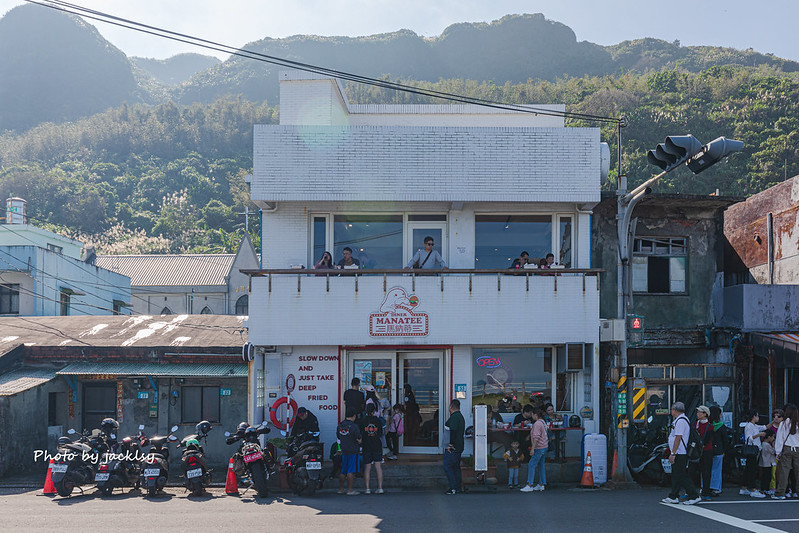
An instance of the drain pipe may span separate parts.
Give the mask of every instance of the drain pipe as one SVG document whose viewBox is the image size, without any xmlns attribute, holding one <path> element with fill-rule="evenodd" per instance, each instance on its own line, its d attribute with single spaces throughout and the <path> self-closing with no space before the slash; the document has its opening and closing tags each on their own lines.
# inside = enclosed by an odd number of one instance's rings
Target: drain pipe
<svg viewBox="0 0 799 533">
<path fill-rule="evenodd" d="M 768 284 L 774 284 L 774 257 L 775 253 L 774 246 L 774 241 L 773 215 L 770 211 L 767 215 L 767 227 L 768 239 L 767 243 L 768 265 Z"/>
</svg>

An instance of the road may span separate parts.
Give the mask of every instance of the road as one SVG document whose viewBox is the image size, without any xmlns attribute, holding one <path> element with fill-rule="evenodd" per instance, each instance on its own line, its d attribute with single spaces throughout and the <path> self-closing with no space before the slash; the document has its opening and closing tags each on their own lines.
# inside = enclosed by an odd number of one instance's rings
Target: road
<svg viewBox="0 0 799 533">
<path fill-rule="evenodd" d="M 89 527 L 129 528 L 166 531 L 231 530 L 251 527 L 257 530 L 304 532 L 308 531 L 347 532 L 378 531 L 412 533 L 433 531 L 437 533 L 478 531 L 591 532 L 645 531 L 649 533 L 683 531 L 721 532 L 752 531 L 767 533 L 783 531 L 799 533 L 799 500 L 755 501 L 734 495 L 709 503 L 691 507 L 660 504 L 665 491 L 653 489 L 579 491 L 575 489 L 557 489 L 541 493 L 522 494 L 501 489 L 496 493 L 472 493 L 452 496 L 428 492 L 393 492 L 382 495 L 340 496 L 327 489 L 313 497 L 297 497 L 282 493 L 261 501 L 246 494 L 240 497 L 226 496 L 221 489 L 213 489 L 209 497 L 191 498 L 177 488 L 168 488 L 166 497 L 148 499 L 134 493 L 105 498 L 91 494 L 66 499 L 41 495 L 39 491 L 24 491 L 20 489 L 0 489 L 0 531 L 41 531 L 68 530 Z"/>
</svg>

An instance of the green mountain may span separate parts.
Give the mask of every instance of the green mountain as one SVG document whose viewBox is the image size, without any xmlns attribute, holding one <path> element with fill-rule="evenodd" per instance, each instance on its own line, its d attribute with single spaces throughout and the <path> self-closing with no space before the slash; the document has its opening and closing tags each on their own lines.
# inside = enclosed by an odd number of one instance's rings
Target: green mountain
<svg viewBox="0 0 799 533">
<path fill-rule="evenodd" d="M 217 58 L 194 53 L 184 53 L 162 60 L 149 58 L 131 57 L 131 62 L 157 81 L 168 86 L 174 86 L 187 80 L 197 73 L 212 68 L 222 62 Z"/>
</svg>

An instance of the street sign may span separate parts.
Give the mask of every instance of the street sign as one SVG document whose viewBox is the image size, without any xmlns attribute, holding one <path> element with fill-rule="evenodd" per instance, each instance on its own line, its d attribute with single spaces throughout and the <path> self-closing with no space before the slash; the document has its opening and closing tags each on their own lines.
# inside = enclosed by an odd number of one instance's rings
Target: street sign
<svg viewBox="0 0 799 533">
<path fill-rule="evenodd" d="M 644 422 L 646 418 L 646 394 L 645 381 L 641 379 L 636 379 L 633 381 L 632 404 L 632 411 L 633 415 L 632 418 L 634 422 Z"/>
</svg>

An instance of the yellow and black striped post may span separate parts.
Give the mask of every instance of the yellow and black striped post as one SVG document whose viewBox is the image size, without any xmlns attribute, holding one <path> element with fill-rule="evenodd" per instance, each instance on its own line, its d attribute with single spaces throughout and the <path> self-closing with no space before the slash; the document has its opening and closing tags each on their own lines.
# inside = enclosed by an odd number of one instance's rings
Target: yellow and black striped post
<svg viewBox="0 0 799 533">
<path fill-rule="evenodd" d="M 628 427 L 629 423 L 627 416 L 627 380 L 626 376 L 620 376 L 617 385 L 617 425 L 619 429 Z"/>
<path fill-rule="evenodd" d="M 642 379 L 636 379 L 633 381 L 632 404 L 633 422 L 644 422 L 646 418 L 646 394 L 645 381 Z"/>
</svg>

